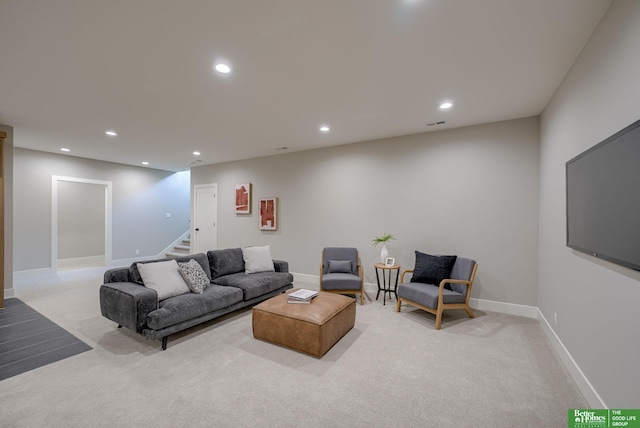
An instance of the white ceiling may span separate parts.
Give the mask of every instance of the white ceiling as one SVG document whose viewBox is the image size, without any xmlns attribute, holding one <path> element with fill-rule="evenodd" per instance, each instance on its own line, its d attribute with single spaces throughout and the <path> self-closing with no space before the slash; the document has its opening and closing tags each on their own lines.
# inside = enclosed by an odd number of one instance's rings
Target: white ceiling
<svg viewBox="0 0 640 428">
<path fill-rule="evenodd" d="M 150 161 L 149 167 L 173 171 L 188 170 L 188 163 L 200 158 L 202 165 L 537 115 L 541 113 L 611 2 L 605 0 L 100 0 L 0 0 L 0 123 L 15 127 L 15 146 L 57 153 L 62 146 L 71 149 L 70 155 L 140 166 L 141 161 Z M 224 77 L 212 71 L 212 64 L 222 58 L 232 63 L 233 73 Z M 447 112 L 437 109 L 442 100 L 452 100 L 456 105 Z M 321 124 L 329 124 L 331 132 L 323 135 L 318 129 Z M 120 135 L 112 139 L 103 133 L 112 128 Z M 446 121 L 444 125 L 426 127 L 427 122 Z"/>
</svg>

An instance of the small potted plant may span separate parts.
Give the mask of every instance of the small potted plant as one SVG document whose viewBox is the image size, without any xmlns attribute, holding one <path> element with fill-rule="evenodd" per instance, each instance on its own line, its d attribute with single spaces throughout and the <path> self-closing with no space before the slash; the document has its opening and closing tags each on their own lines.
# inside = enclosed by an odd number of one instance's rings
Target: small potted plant
<svg viewBox="0 0 640 428">
<path fill-rule="evenodd" d="M 378 244 L 382 244 L 381 253 L 380 258 L 381 256 L 381 263 L 385 263 L 386 260 L 389 254 L 386 245 L 389 241 L 396 238 L 392 234 L 384 233 L 380 236 L 376 236 L 372 241 L 372 246 L 377 246 Z"/>
</svg>

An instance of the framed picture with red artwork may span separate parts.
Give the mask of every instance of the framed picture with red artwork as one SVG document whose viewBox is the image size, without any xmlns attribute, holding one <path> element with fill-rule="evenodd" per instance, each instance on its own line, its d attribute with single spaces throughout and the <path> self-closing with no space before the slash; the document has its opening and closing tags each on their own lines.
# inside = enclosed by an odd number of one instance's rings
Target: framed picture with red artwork
<svg viewBox="0 0 640 428">
<path fill-rule="evenodd" d="M 274 197 L 269 198 L 265 198 L 259 199 L 259 229 L 267 231 L 273 231 L 277 230 L 278 224 L 277 219 L 278 215 L 277 211 L 277 206 L 278 198 Z"/>
<path fill-rule="evenodd" d="M 251 214 L 251 183 L 245 183 L 241 184 L 235 184 L 235 214 Z"/>
</svg>

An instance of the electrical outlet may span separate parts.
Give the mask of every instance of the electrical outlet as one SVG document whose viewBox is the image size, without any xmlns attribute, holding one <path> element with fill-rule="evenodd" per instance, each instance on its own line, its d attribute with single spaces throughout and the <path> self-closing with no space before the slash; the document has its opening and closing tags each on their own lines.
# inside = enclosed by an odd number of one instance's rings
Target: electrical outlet
<svg viewBox="0 0 640 428">
<path fill-rule="evenodd" d="M 140 254 L 140 251 L 139 250 L 135 250 L 135 254 L 138 255 Z"/>
<path fill-rule="evenodd" d="M 558 313 L 554 312 L 554 324 L 557 328 L 558 321 L 557 318 L 557 314 Z"/>
</svg>

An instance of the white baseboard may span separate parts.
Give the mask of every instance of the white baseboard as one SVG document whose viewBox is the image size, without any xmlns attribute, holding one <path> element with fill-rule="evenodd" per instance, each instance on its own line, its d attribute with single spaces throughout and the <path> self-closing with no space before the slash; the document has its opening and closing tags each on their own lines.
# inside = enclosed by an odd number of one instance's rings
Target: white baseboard
<svg viewBox="0 0 640 428">
<path fill-rule="evenodd" d="M 55 272 L 52 268 L 48 267 L 47 268 L 43 268 L 26 270 L 18 271 L 14 271 L 13 274 L 14 282 L 16 279 L 27 278 L 34 276 L 32 275 L 45 274 L 51 274 Z"/>
<path fill-rule="evenodd" d="M 589 407 L 595 409 L 606 409 L 608 408 L 602 399 L 582 371 L 567 349 L 564 345 L 540 310 L 538 308 L 538 320 L 543 330 L 572 378 L 576 383 L 579 389 L 589 404 Z"/>
<path fill-rule="evenodd" d="M 57 261 L 57 268 L 73 268 L 96 267 L 105 266 L 105 255 L 98 255 L 100 256 L 81 257 L 77 258 L 59 259 Z"/>
<path fill-rule="evenodd" d="M 297 273 L 291 273 L 294 277 L 294 284 L 298 281 L 306 284 L 309 283 L 313 283 L 317 285 L 319 284 L 319 276 L 317 275 L 313 275 Z"/>
<path fill-rule="evenodd" d="M 164 258 L 164 254 L 159 255 L 147 256 L 136 256 L 135 258 L 121 259 L 113 260 L 108 264 L 109 268 L 122 267 L 127 267 L 136 262 L 159 259 Z"/>
<path fill-rule="evenodd" d="M 482 299 L 470 298 L 469 305 L 474 309 L 485 311 L 495 312 L 537 319 L 538 317 L 538 308 L 536 307 L 502 302 L 486 300 Z"/>
<path fill-rule="evenodd" d="M 6 299 L 15 297 L 15 292 L 14 288 L 7 288 L 9 289 L 4 289 L 4 298 Z"/>
</svg>

